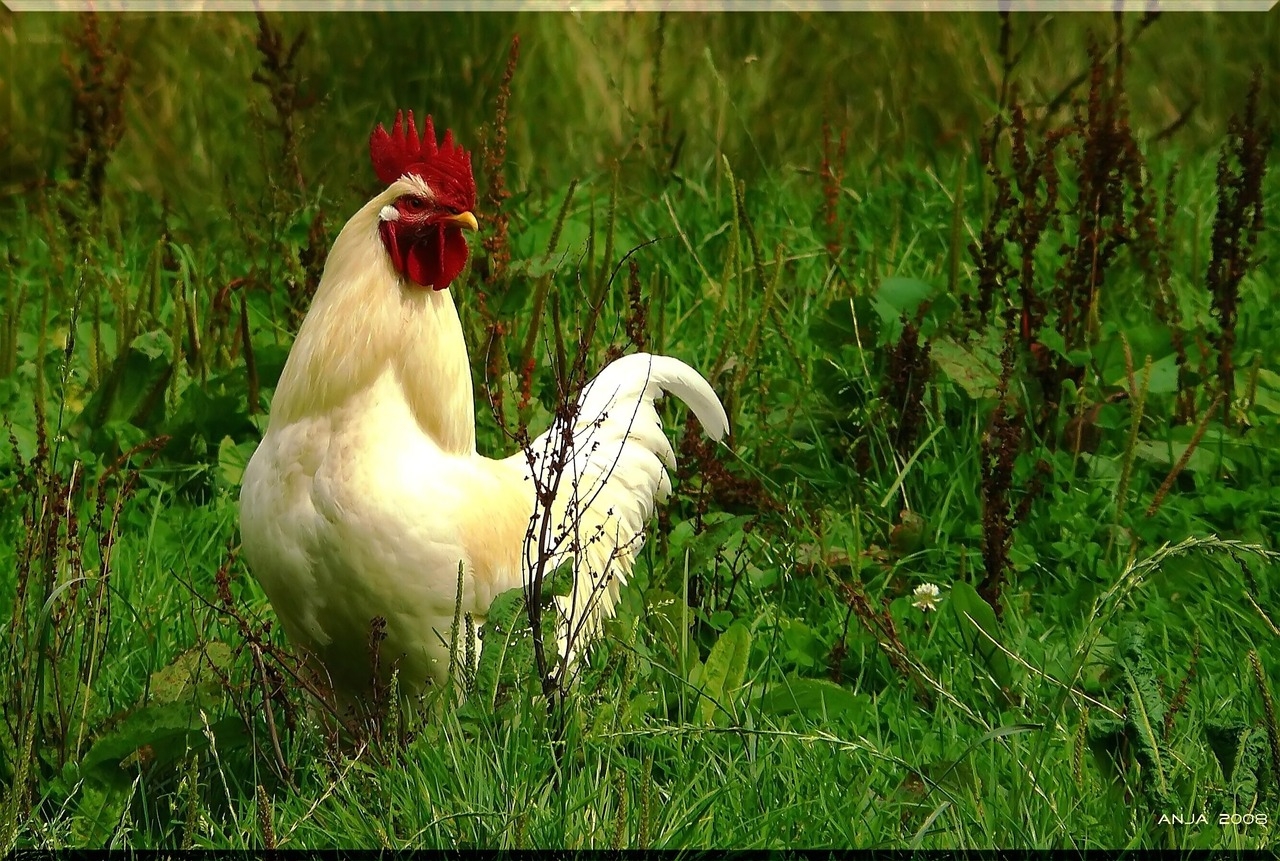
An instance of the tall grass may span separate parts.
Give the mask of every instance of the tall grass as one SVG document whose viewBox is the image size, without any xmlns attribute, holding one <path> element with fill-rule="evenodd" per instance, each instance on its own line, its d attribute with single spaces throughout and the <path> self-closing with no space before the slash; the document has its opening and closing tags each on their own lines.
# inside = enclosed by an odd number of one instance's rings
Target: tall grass
<svg viewBox="0 0 1280 861">
<path fill-rule="evenodd" d="M 394 105 L 431 109 L 460 129 L 476 129 L 487 117 L 513 32 L 524 39 L 523 76 L 541 85 L 517 91 L 510 144 L 516 188 L 555 188 L 585 170 L 605 168 L 620 153 L 625 161 L 656 142 L 642 137 L 660 95 L 669 140 L 681 139 L 680 168 L 694 171 L 725 154 L 744 177 L 814 163 L 825 118 L 850 131 L 850 162 L 860 176 L 906 161 L 938 167 L 950 165 L 957 154 L 974 153 L 1003 76 L 996 14 L 903 15 L 667 14 L 659 62 L 657 16 L 650 14 L 341 14 L 279 17 L 285 36 L 306 32 L 300 95 L 315 106 L 301 117 L 303 173 L 319 177 L 351 177 L 368 130 Z M 130 130 L 112 169 L 129 184 L 156 196 L 163 190 L 183 215 L 202 223 L 226 210 L 219 193 L 230 177 L 252 189 L 265 186 L 259 129 L 270 110 L 267 94 L 250 83 L 257 58 L 248 50 L 259 29 L 253 15 L 113 15 L 122 29 L 115 49 L 131 58 L 135 75 L 126 97 Z M 1132 46 L 1134 125 L 1156 135 L 1188 112 L 1177 139 L 1196 150 L 1217 139 L 1254 65 L 1271 68 L 1264 96 L 1275 97 L 1276 15 L 1165 14 L 1153 33 Z M 64 152 L 59 138 L 72 98 L 59 62 L 68 17 L 26 12 L 3 20 L 9 153 L 0 187 L 10 191 L 56 169 Z M 1087 31 L 1108 32 L 1110 16 L 1074 14 L 1019 15 L 1013 50 L 1019 55 L 1018 89 L 1027 104 L 1047 105 L 1081 73 Z M 354 178 L 329 184 L 347 205 L 365 197 L 366 184 Z"/>
</svg>

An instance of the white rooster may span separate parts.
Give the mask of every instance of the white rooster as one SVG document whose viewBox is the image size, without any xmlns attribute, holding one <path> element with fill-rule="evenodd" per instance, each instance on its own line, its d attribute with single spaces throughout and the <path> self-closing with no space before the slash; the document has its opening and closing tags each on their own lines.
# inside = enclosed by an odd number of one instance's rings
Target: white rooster
<svg viewBox="0 0 1280 861">
<path fill-rule="evenodd" d="M 369 141 L 373 166 L 385 189 L 354 214 L 339 234 L 275 391 L 267 432 L 245 471 L 241 499 L 243 552 L 292 642 L 318 663 L 339 695 L 350 702 L 365 698 L 373 681 L 369 632 L 376 616 L 386 620 L 378 661 L 384 681 L 396 666 L 402 690 L 413 692 L 448 675 L 460 569 L 462 610 L 482 625 L 494 596 L 526 584 L 541 549 L 549 554 L 548 574 L 564 561 L 573 564 L 573 594 L 557 599 L 563 616 L 559 647 L 578 650 L 613 612 L 619 586 L 628 576 L 656 499 L 666 498 L 674 456 L 653 404 L 666 391 L 686 401 L 710 436 L 720 441 L 728 431 L 727 415 L 712 389 L 694 369 L 674 358 L 636 353 L 611 363 L 582 391 L 566 467 L 558 477 L 545 475 L 564 436 L 555 428 L 506 460 L 494 460 L 476 453 L 472 380 L 462 328 L 448 287 L 464 268 L 468 251 L 463 231 L 477 228 L 471 157 L 447 134 L 439 145 L 429 116 L 420 139 L 410 111 L 406 125 L 399 113 L 390 134 L 380 125 Z"/>
</svg>

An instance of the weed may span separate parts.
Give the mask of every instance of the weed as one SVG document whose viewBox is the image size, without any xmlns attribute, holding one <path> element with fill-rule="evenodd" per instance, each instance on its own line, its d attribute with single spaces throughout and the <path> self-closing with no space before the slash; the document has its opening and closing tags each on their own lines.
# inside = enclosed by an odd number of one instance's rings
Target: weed
<svg viewBox="0 0 1280 861">
<path fill-rule="evenodd" d="M 481 163 L 486 182 L 483 214 L 487 224 L 492 225 L 481 243 L 486 253 L 487 269 L 483 276 L 487 285 L 493 286 L 503 284 L 511 258 L 508 235 L 509 219 L 505 204 L 512 194 L 507 189 L 504 175 L 507 141 L 507 127 L 511 88 L 519 55 L 519 35 L 512 38 L 506 65 L 498 91 L 493 122 L 481 140 Z"/>
<path fill-rule="evenodd" d="M 1120 779 L 1126 774 L 1132 764 L 1141 764 L 1140 787 L 1154 811 L 1168 810 L 1172 797 L 1170 753 L 1162 735 L 1157 735 L 1157 729 L 1163 730 L 1169 710 L 1145 647 L 1145 633 L 1140 627 L 1134 626 L 1126 630 L 1120 653 L 1120 668 L 1124 681 L 1123 690 L 1126 706 L 1124 720 L 1107 717 L 1096 718 L 1089 729 L 1089 742 L 1099 754 L 1110 757 Z"/>
<path fill-rule="evenodd" d="M 1227 422 L 1236 396 L 1234 359 L 1240 283 L 1250 268 L 1264 218 L 1262 186 L 1266 170 L 1266 159 L 1270 143 L 1270 134 L 1266 121 L 1259 116 L 1258 100 L 1262 84 L 1260 70 L 1255 73 L 1248 91 L 1243 115 L 1233 115 L 1229 124 L 1229 140 L 1224 146 L 1218 163 L 1217 178 L 1218 203 L 1211 241 L 1211 258 L 1205 278 L 1214 316 L 1220 326 L 1214 340 L 1218 355 L 1217 369 L 1221 393 L 1228 401 Z"/>
<path fill-rule="evenodd" d="M 823 144 L 823 156 L 819 171 L 823 192 L 823 205 L 822 216 L 826 239 L 827 254 L 833 258 L 845 247 L 845 229 L 840 219 L 839 211 L 845 172 L 844 166 L 847 153 L 848 129 L 841 129 L 838 145 L 833 142 L 830 122 L 824 120 L 822 128 Z"/>
<path fill-rule="evenodd" d="M 1186 467 L 1208 428 L 1210 422 L 1225 399 L 1223 395 L 1219 394 L 1206 411 L 1187 445 L 1178 460 L 1169 471 L 1157 490 L 1145 513 L 1146 518 L 1153 517 L 1160 508 L 1178 476 Z"/>
<path fill-rule="evenodd" d="M 915 449 L 925 417 L 924 395 L 932 374 L 932 363 L 930 359 L 930 342 L 921 343 L 919 324 L 904 320 L 902 334 L 897 343 L 889 348 L 887 358 L 887 373 L 881 389 L 881 396 L 887 403 L 895 426 L 891 436 L 893 446 L 901 458 L 907 460 Z M 920 312 L 921 316 L 927 309 L 926 305 Z"/>
<path fill-rule="evenodd" d="M 91 11 L 82 13 L 76 18 L 78 25 L 69 33 L 69 46 L 79 58 L 78 63 L 68 52 L 62 55 L 61 62 L 70 79 L 72 90 L 72 138 L 69 154 L 69 172 L 72 180 L 83 187 L 85 198 L 95 210 L 102 203 L 107 168 L 113 153 L 122 141 L 127 127 L 124 111 L 125 93 L 132 67 L 129 51 L 117 50 L 122 26 L 117 17 L 108 37 L 104 38 L 97 14 Z"/>
<path fill-rule="evenodd" d="M 51 441 L 38 407 L 36 451 L 25 461 L 11 432 L 18 496 L 22 503 L 22 538 L 16 552 L 16 592 L 14 610 L 5 630 L 6 654 L 0 666 L 0 700 L 5 708 L 4 737 L 0 739 L 0 767 L 11 784 L 5 800 L 7 831 L 0 834 L 0 846 L 12 847 L 19 824 L 32 814 L 32 789 L 84 756 L 107 706 L 94 691 L 106 661 L 112 621 L 113 555 L 120 534 L 122 513 L 137 490 L 141 475 L 167 440 L 159 437 L 135 447 L 107 467 L 95 481 L 80 460 L 63 461 L 60 425 L 55 425 L 55 439 Z"/>
<path fill-rule="evenodd" d="M 297 189 L 305 195 L 306 187 L 298 152 L 298 137 L 300 130 L 299 112 L 309 106 L 313 100 L 301 90 L 302 79 L 296 65 L 299 53 L 306 39 L 306 31 L 302 29 L 288 45 L 281 31 L 273 26 L 265 13 L 259 10 L 256 14 L 259 32 L 256 44 L 260 58 L 260 67 L 253 72 L 252 80 L 266 88 L 274 113 L 272 124 L 281 137 L 281 154 L 285 164 L 291 169 Z"/>
<path fill-rule="evenodd" d="M 1248 657 L 1256 684 L 1262 701 L 1265 721 L 1264 723 L 1270 748 L 1272 786 L 1280 786 L 1280 722 L 1278 722 L 1275 704 L 1261 660 L 1256 650 L 1250 650 Z"/>
<path fill-rule="evenodd" d="M 1024 441 L 1024 416 L 1012 404 L 1008 393 L 1013 374 L 1013 343 L 1008 342 L 1002 355 L 1002 372 L 997 390 L 997 403 L 981 443 L 982 551 L 985 572 L 977 591 L 999 616 L 1004 612 L 999 599 L 1007 576 L 1010 550 L 1016 529 L 1030 514 L 1031 506 L 1042 489 L 1047 466 L 1042 460 L 1037 463 L 1036 474 L 1015 504 L 1015 465 Z"/>
<path fill-rule="evenodd" d="M 1163 722 L 1163 737 L 1167 742 L 1171 737 L 1176 716 L 1185 708 L 1191 687 L 1196 677 L 1197 668 L 1201 654 L 1201 642 L 1198 636 L 1193 646 L 1187 670 L 1174 694 L 1170 699 L 1168 708 L 1164 715 Z"/>
<path fill-rule="evenodd" d="M 934 707 L 934 696 L 917 669 L 917 665 L 908 648 L 902 640 L 896 624 L 887 608 L 880 610 L 875 609 L 860 583 L 846 583 L 841 585 L 842 597 L 858 620 L 873 637 L 895 671 L 913 686 L 916 697 L 926 710 Z"/>
</svg>

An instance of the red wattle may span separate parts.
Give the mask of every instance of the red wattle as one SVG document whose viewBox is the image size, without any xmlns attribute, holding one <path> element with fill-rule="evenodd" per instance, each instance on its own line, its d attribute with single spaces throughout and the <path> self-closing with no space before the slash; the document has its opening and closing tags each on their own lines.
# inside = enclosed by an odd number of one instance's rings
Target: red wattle
<svg viewBox="0 0 1280 861">
<path fill-rule="evenodd" d="M 441 269 L 439 230 L 432 230 L 411 245 L 407 256 L 405 274 L 414 283 L 420 286 L 441 289 L 438 285 L 439 273 Z"/>
<path fill-rule="evenodd" d="M 452 227 L 436 226 L 415 237 L 401 236 L 394 223 L 385 222 L 379 227 L 384 245 L 395 269 L 416 285 L 437 290 L 445 290 L 464 268 L 468 255 L 466 240 L 459 229 Z"/>
</svg>

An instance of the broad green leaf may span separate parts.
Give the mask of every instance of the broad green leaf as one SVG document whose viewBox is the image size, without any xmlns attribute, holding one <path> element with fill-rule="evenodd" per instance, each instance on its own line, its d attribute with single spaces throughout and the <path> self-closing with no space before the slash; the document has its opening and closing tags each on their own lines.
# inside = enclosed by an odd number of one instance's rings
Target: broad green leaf
<svg viewBox="0 0 1280 861">
<path fill-rule="evenodd" d="M 105 783 L 94 781 L 85 781 L 80 787 L 72 820 L 72 835 L 78 846 L 105 847 L 119 825 L 133 794 L 132 783 Z"/>
<path fill-rule="evenodd" d="M 1068 349 L 1065 341 L 1061 334 L 1054 329 L 1046 326 L 1037 333 L 1036 340 L 1052 352 L 1067 359 L 1071 363 L 1078 367 L 1085 365 L 1092 356 L 1088 350 L 1074 349 Z"/>
<path fill-rule="evenodd" d="M 175 445 L 188 443 L 193 440 L 205 440 L 209 450 L 224 438 L 243 439 L 252 435 L 255 429 L 248 417 L 248 391 L 243 381 L 225 376 L 210 380 L 209 385 L 193 385 L 186 388 L 173 414 L 163 425 L 163 431 L 174 438 Z"/>
<path fill-rule="evenodd" d="M 123 769 L 131 763 L 162 765 L 175 761 L 189 751 L 208 749 L 209 743 L 199 709 L 188 702 L 151 702 L 135 710 L 95 742 L 80 764 L 80 775 L 109 782 L 129 779 L 129 773 Z M 237 715 L 211 722 L 210 728 L 221 749 L 235 747 L 247 742 L 243 720 Z"/>
<path fill-rule="evenodd" d="M 956 760 L 942 760 L 925 765 L 919 772 L 932 784 L 944 787 L 954 792 L 961 791 L 973 794 L 978 791 L 980 783 L 968 758 Z"/>
<path fill-rule="evenodd" d="M 1169 394 L 1178 391 L 1178 377 L 1177 358 L 1176 354 L 1170 354 L 1152 363 L 1147 390 L 1149 394 Z M 1139 359 L 1135 355 L 1135 362 L 1134 377 L 1136 385 L 1141 389 L 1146 372 Z M 1111 385 L 1128 389 L 1128 377 L 1127 372 L 1112 381 Z"/>
<path fill-rule="evenodd" d="M 1155 671 L 1144 650 L 1144 633 L 1141 626 L 1136 624 L 1127 628 L 1121 646 L 1122 663 L 1126 687 L 1127 719 L 1135 756 L 1145 766 L 1144 777 L 1153 799 L 1159 804 L 1170 800 L 1171 788 L 1167 781 L 1168 768 L 1164 762 L 1163 729 L 1166 706 Z"/>
<path fill-rule="evenodd" d="M 497 703 L 498 693 L 504 683 L 510 684 L 517 669 L 522 667 L 527 673 L 534 663 L 530 626 L 528 622 L 523 586 L 500 593 L 492 602 L 482 630 L 482 643 L 476 671 L 473 697 L 491 708 Z"/>
<path fill-rule="evenodd" d="M 1218 762 L 1225 780 L 1231 782 L 1245 732 L 1247 728 L 1245 722 L 1238 721 L 1208 721 L 1205 727 L 1206 739 Z"/>
<path fill-rule="evenodd" d="M 813 630 L 809 625 L 796 619 L 784 618 L 779 621 L 779 625 L 785 646 L 785 657 L 787 661 L 802 669 L 812 668 L 819 665 L 828 653 L 828 646 Z"/>
<path fill-rule="evenodd" d="M 474 691 L 468 703 L 484 703 L 490 709 L 503 701 L 505 692 L 538 683 L 533 634 L 523 587 L 518 587 L 499 594 L 492 602 L 482 628 L 480 652 L 474 678 Z M 568 595 L 572 586 L 572 565 L 566 562 L 553 571 L 545 572 L 542 590 L 542 609 L 540 620 L 546 657 L 549 662 L 557 660 L 557 633 L 560 620 L 553 601 L 553 597 Z"/>
<path fill-rule="evenodd" d="M 112 422 L 128 422 L 140 428 L 149 428 L 161 419 L 164 407 L 164 394 L 174 368 L 172 361 L 173 344 L 166 333 L 157 331 L 140 334 L 114 362 L 104 375 L 101 383 L 87 402 L 77 422 L 78 426 L 89 433 Z"/>
<path fill-rule="evenodd" d="M 1125 746 L 1126 726 L 1123 720 L 1103 715 L 1090 717 L 1086 732 L 1086 741 L 1098 765 L 1113 781 L 1123 781 L 1123 775 L 1120 770 Z"/>
<path fill-rule="evenodd" d="M 1252 387 L 1253 405 L 1273 415 L 1280 415 L 1280 374 L 1265 368 L 1258 368 L 1254 382 L 1249 379 L 1250 375 L 1242 373 L 1238 374 L 1236 380 L 1237 397 L 1242 398 L 1248 397 Z"/>
<path fill-rule="evenodd" d="M 652 636 L 666 643 L 673 652 L 678 650 L 687 633 L 687 625 L 693 621 L 695 614 L 684 602 L 681 597 L 663 589 L 650 589 L 645 594 L 643 623 Z"/>
<path fill-rule="evenodd" d="M 245 442 L 237 443 L 229 436 L 224 436 L 219 444 L 218 453 L 218 476 L 227 487 L 232 489 L 239 488 L 243 479 L 243 475 L 248 462 L 256 448 L 256 442 Z"/>
<path fill-rule="evenodd" d="M 1183 442 L 1166 442 L 1143 440 L 1136 444 L 1134 450 L 1136 455 L 1143 460 L 1163 466 L 1170 467 L 1181 460 L 1189 446 Z M 1232 473 L 1237 469 L 1233 462 L 1206 447 L 1203 440 L 1191 454 L 1183 469 L 1189 472 L 1214 473 L 1221 467 Z"/>
<path fill-rule="evenodd" d="M 226 674 L 232 662 L 233 649 L 225 643 L 215 641 L 183 653 L 168 665 L 152 673 L 149 689 L 153 701 L 162 704 L 194 699 L 198 694 L 216 695 L 221 687 L 221 676 Z"/>
<path fill-rule="evenodd" d="M 759 707 L 762 712 L 774 716 L 795 713 L 799 713 L 809 718 L 825 720 L 838 719 L 850 719 L 855 721 L 864 716 L 871 705 L 871 699 L 867 694 L 853 692 L 827 680 L 792 676 L 773 684 L 759 700 Z"/>
<path fill-rule="evenodd" d="M 717 555 L 733 559 L 745 539 L 744 527 L 750 519 L 747 515 L 732 515 L 726 512 L 707 513 L 702 522 L 703 532 L 694 533 L 694 522 L 690 520 L 683 521 L 671 530 L 669 541 L 674 554 L 679 558 L 687 549 L 690 569 L 701 572 Z"/>
<path fill-rule="evenodd" d="M 751 637 L 747 628 L 741 624 L 735 624 L 722 634 L 711 649 L 702 672 L 703 696 L 699 703 L 699 718 L 702 724 L 725 723 L 728 717 L 723 710 L 730 708 L 732 699 L 743 684 L 750 652 Z"/>
<path fill-rule="evenodd" d="M 1007 655 L 991 641 L 1000 642 L 998 621 L 992 608 L 977 592 L 972 585 L 964 581 L 956 581 L 951 588 L 947 603 L 955 614 L 967 649 L 982 661 L 1000 688 L 1010 688 L 1013 683 L 1013 674 Z"/>
<path fill-rule="evenodd" d="M 894 343 L 901 337 L 904 321 L 915 322 L 918 318 L 923 317 L 920 324 L 923 334 L 927 337 L 959 306 L 948 296 L 939 301 L 936 289 L 931 285 L 917 279 L 905 277 L 892 277 L 881 282 L 874 295 L 873 306 L 881 322 L 878 344 Z M 928 309 L 921 315 L 921 306 L 928 302 Z"/>
<path fill-rule="evenodd" d="M 839 356 L 844 348 L 856 347 L 859 343 L 868 348 L 877 343 L 881 318 L 867 297 L 859 297 L 839 299 L 829 304 L 821 311 L 814 315 L 809 327 L 809 339 L 827 356 Z"/>
<path fill-rule="evenodd" d="M 1265 411 L 1273 415 L 1280 415 L 1280 394 L 1273 390 L 1263 388 L 1259 387 L 1254 394 L 1253 403 L 1254 407 Z"/>
<path fill-rule="evenodd" d="M 1251 809 L 1256 805 L 1259 793 L 1268 785 L 1272 752 L 1266 727 L 1256 726 L 1247 728 L 1239 737 L 1236 759 L 1229 790 L 1239 806 L 1245 809 Z"/>
<path fill-rule="evenodd" d="M 921 304 L 933 296 L 936 289 L 931 285 L 918 279 L 907 277 L 891 277 L 883 280 L 876 291 L 875 306 L 885 324 L 899 320 L 902 315 L 913 316 Z"/>
<path fill-rule="evenodd" d="M 966 347 L 946 337 L 935 340 L 932 345 L 930 356 L 938 368 L 947 379 L 959 386 L 971 397 L 977 399 L 995 397 L 1000 375 L 1000 362 L 998 357 L 981 346 Z"/>
</svg>

